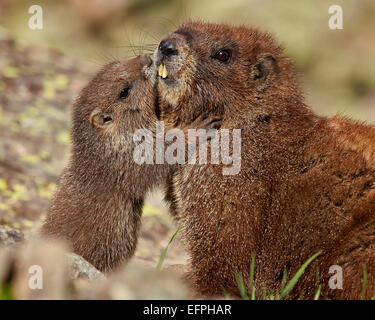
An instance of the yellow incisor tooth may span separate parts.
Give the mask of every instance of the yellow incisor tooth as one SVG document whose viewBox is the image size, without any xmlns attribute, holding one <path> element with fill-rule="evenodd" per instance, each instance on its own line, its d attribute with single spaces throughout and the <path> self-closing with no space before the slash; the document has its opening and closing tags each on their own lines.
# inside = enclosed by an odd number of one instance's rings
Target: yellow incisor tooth
<svg viewBox="0 0 375 320">
<path fill-rule="evenodd" d="M 167 78 L 168 74 L 167 70 L 165 65 L 163 65 L 162 77 L 163 79 Z"/>
<path fill-rule="evenodd" d="M 163 65 L 164 64 L 160 64 L 160 66 L 158 68 L 158 75 L 161 77 L 163 73 L 163 68 L 164 70 Z"/>
</svg>

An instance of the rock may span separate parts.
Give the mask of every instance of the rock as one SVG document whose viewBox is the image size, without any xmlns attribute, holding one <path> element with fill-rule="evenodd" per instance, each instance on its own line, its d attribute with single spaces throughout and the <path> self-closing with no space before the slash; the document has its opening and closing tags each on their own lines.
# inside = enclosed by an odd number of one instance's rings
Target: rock
<svg viewBox="0 0 375 320">
<path fill-rule="evenodd" d="M 44 239 L 33 239 L 18 248 L 15 256 L 14 267 L 14 275 L 12 281 L 13 294 L 15 299 L 54 299 L 52 300 L 69 298 L 69 291 L 70 283 L 68 261 L 66 258 L 67 247 L 65 243 L 61 241 L 52 240 L 44 241 Z"/>
<path fill-rule="evenodd" d="M 141 299 L 149 300 L 150 299 L 172 300 L 179 299 L 191 299 L 192 296 L 189 290 L 180 278 L 173 273 L 165 271 L 159 271 L 154 268 L 147 268 L 133 261 L 126 266 L 114 272 L 101 280 L 90 283 L 82 289 L 78 296 L 79 299 L 103 299 L 118 300 Z"/>
<path fill-rule="evenodd" d="M 11 282 L 14 296 L 17 299 L 62 299 L 69 298 L 72 281 L 77 279 L 92 280 L 96 280 L 104 277 L 103 274 L 83 258 L 73 253 L 68 253 L 68 246 L 62 241 L 40 238 L 35 234 L 26 241 L 23 232 L 6 226 L 0 226 L 0 285 L 4 282 Z M 40 278 L 40 282 L 35 278 L 39 272 Z M 22 245 L 15 246 L 18 242 Z"/>
<path fill-rule="evenodd" d="M 155 266 L 150 267 L 139 259 L 133 260 L 130 264 L 110 273 L 105 276 L 87 261 L 80 256 L 69 252 L 69 247 L 62 241 L 41 238 L 35 235 L 24 241 L 24 236 L 22 232 L 5 226 L 0 226 L 0 237 L 1 241 L 0 252 L 0 286 L 5 283 L 11 286 L 11 294 L 13 299 L 190 299 L 192 295 L 189 289 L 179 276 L 186 271 L 182 265 L 171 267 L 163 271 L 158 271 Z"/>
<path fill-rule="evenodd" d="M 79 255 L 73 253 L 69 253 L 68 256 L 69 272 L 71 279 L 84 278 L 82 279 L 95 280 L 100 279 L 104 277 L 104 275 L 92 265 Z"/>
<path fill-rule="evenodd" d="M 22 231 L 5 226 L 1 225 L 0 226 L 0 246 L 3 246 L 8 247 L 15 244 L 22 242 L 24 239 L 24 235 Z"/>
</svg>

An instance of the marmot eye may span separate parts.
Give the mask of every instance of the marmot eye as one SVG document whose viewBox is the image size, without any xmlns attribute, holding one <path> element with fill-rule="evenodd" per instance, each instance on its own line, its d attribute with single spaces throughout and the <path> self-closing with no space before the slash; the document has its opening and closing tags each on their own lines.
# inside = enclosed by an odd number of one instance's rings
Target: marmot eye
<svg viewBox="0 0 375 320">
<path fill-rule="evenodd" d="M 128 86 L 126 87 L 125 87 L 121 90 L 120 94 L 120 98 L 123 99 L 127 98 L 129 94 L 130 90 L 130 87 Z"/>
<path fill-rule="evenodd" d="M 228 62 L 231 57 L 231 52 L 228 50 L 219 50 L 213 57 L 218 60 L 222 62 Z"/>
</svg>

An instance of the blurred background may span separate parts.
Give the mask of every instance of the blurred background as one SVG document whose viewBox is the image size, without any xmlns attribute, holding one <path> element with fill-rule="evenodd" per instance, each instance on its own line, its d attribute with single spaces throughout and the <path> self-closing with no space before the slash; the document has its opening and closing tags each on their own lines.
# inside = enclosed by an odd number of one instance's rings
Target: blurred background
<svg viewBox="0 0 375 320">
<path fill-rule="evenodd" d="M 201 19 L 214 22 L 243 23 L 272 33 L 283 46 L 290 57 L 295 60 L 299 70 L 302 74 L 308 102 L 320 113 L 332 115 L 338 112 L 352 115 L 357 118 L 371 121 L 375 121 L 375 112 L 373 107 L 375 82 L 375 43 L 374 39 L 375 23 L 375 2 L 371 0 L 346 1 L 250 0 L 187 0 L 70 0 L 36 1 L 44 10 L 44 30 L 30 30 L 27 23 L 30 16 L 28 9 L 32 3 L 28 1 L 0 0 L 0 24 L 12 35 L 24 43 L 41 45 L 56 48 L 67 54 L 93 64 L 96 68 L 107 61 L 128 57 L 154 48 L 164 34 L 174 30 L 180 23 L 189 19 Z M 329 30 L 328 25 L 328 7 L 334 4 L 340 5 L 343 9 L 343 30 Z"/>
<path fill-rule="evenodd" d="M 104 64 L 112 60 L 123 59 L 153 50 L 163 35 L 174 30 L 181 23 L 189 19 L 201 19 L 213 22 L 223 22 L 255 26 L 274 35 L 284 48 L 287 55 L 294 60 L 300 73 L 308 104 L 318 113 L 324 115 L 340 114 L 375 123 L 375 43 L 374 39 L 375 23 L 375 0 L 344 1 L 256 0 L 188 0 L 62 0 L 46 1 L 0 0 L 0 224 L 5 224 L 25 230 L 31 230 L 36 227 L 47 210 L 49 201 L 56 187 L 57 177 L 69 158 L 69 133 L 70 107 L 79 91 L 89 78 Z M 177 226 L 173 225 L 162 202 L 160 193 L 155 192 L 147 201 L 144 211 L 142 234 L 137 253 L 137 257 L 155 263 Z M 39 4 L 43 10 L 43 30 L 31 30 L 27 24 L 31 15 L 27 11 L 32 4 Z M 331 30 L 328 26 L 329 15 L 328 10 L 333 3 L 343 8 L 343 30 Z M 183 262 L 186 258 L 178 241 L 171 248 L 168 256 L 169 264 Z"/>
</svg>

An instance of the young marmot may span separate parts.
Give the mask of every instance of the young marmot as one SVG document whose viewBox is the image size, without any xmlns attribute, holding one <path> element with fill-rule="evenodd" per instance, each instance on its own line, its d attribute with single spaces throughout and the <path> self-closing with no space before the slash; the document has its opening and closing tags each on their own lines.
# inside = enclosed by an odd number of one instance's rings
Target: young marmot
<svg viewBox="0 0 375 320">
<path fill-rule="evenodd" d="M 137 164 L 133 157 L 134 148 L 133 133 L 138 129 L 144 128 L 154 132 L 157 119 L 155 111 L 155 96 L 151 83 L 147 81 L 143 73 L 151 61 L 147 55 L 127 61 L 111 63 L 101 70 L 82 91 L 73 108 L 72 123 L 72 155 L 69 164 L 61 176 L 58 189 L 53 199 L 45 222 L 42 228 L 42 234 L 66 239 L 72 245 L 74 252 L 82 256 L 101 271 L 109 271 L 132 256 L 136 246 L 143 202 L 146 193 L 157 184 L 165 182 L 168 176 L 168 165 Z"/>
<path fill-rule="evenodd" d="M 172 127 L 186 127 L 201 115 L 220 117 L 221 129 L 241 129 L 241 169 L 237 175 L 222 175 L 224 165 L 183 165 L 177 172 L 170 187 L 168 196 L 173 202 L 184 227 L 183 231 L 191 257 L 192 277 L 197 289 L 203 294 L 221 294 L 223 288 L 229 293 L 239 295 L 234 272 L 239 272 L 245 280 L 249 277 L 252 252 L 256 254 L 255 287 L 259 297 L 264 285 L 269 292 L 279 290 L 285 267 L 292 276 L 309 258 L 319 251 L 323 252 L 309 267 L 289 297 L 297 297 L 303 292 L 305 297 L 313 297 L 316 286 L 316 271 L 320 269 L 323 298 L 349 299 L 361 298 L 363 267 L 368 268 L 367 299 L 375 293 L 375 127 L 340 117 L 327 118 L 316 115 L 306 106 L 292 63 L 283 55 L 282 50 L 269 35 L 248 27 L 192 22 L 185 24 L 162 40 L 154 55 L 154 74 L 158 73 L 157 81 L 162 119 Z M 343 289 L 330 289 L 329 284 L 329 267 L 339 265 L 343 272 Z"/>
<path fill-rule="evenodd" d="M 136 246 L 143 202 L 147 192 L 158 184 L 165 186 L 176 166 L 167 164 L 156 164 L 155 154 L 151 154 L 152 162 L 139 164 L 135 158 L 135 149 L 140 141 L 134 142 L 134 134 L 136 130 L 143 129 L 152 134 L 152 145 L 147 146 L 149 150 L 155 150 L 156 123 L 158 119 L 158 109 L 152 83 L 146 79 L 148 73 L 153 72 L 150 68 L 152 61 L 149 56 L 143 56 L 124 62 L 114 62 L 104 67 L 82 91 L 80 96 L 73 108 L 72 146 L 72 156 L 69 164 L 61 176 L 58 189 L 53 199 L 45 222 L 42 228 L 42 234 L 65 239 L 71 244 L 75 253 L 82 256 L 101 271 L 110 271 L 118 265 L 127 261 L 134 253 Z M 198 119 L 191 127 L 209 128 L 211 119 Z M 171 207 L 173 214 L 173 203 Z"/>
</svg>

